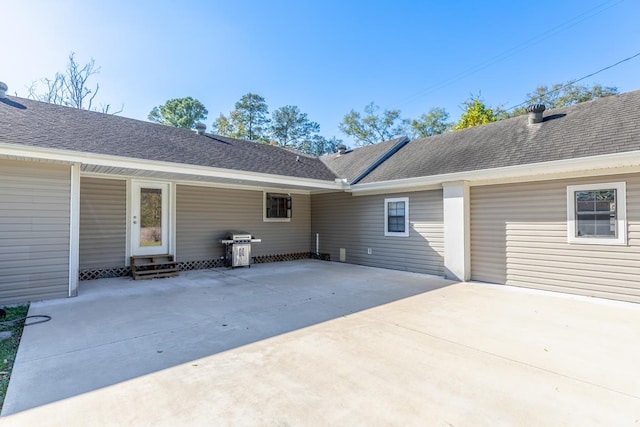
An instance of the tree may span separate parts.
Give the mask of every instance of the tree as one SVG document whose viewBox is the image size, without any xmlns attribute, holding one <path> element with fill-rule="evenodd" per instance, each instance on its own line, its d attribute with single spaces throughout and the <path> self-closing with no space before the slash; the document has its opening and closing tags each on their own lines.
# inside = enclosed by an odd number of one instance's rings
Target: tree
<svg viewBox="0 0 640 427">
<path fill-rule="evenodd" d="M 75 52 L 71 52 L 69 56 L 69 61 L 65 70 L 63 73 L 57 72 L 53 78 L 44 78 L 39 81 L 47 86 L 43 93 L 38 93 L 38 87 L 37 82 L 33 82 L 29 88 L 29 98 L 45 102 L 77 108 L 104 112 L 108 113 L 110 108 L 110 104 L 104 105 L 101 104 L 100 109 L 96 108 L 93 104 L 95 98 L 99 90 L 99 85 L 97 82 L 94 87 L 89 81 L 92 77 L 100 72 L 100 68 L 95 66 L 95 61 L 92 57 L 89 62 L 83 65 L 77 63 L 75 57 Z M 121 113 L 122 109 L 113 113 L 116 114 Z"/>
<path fill-rule="evenodd" d="M 311 140 L 313 134 L 317 134 L 320 130 L 320 125 L 316 122 L 310 121 L 307 117 L 307 113 L 302 113 L 297 106 L 287 105 L 276 110 L 272 113 L 271 128 L 271 137 L 281 146 L 300 148 L 303 142 L 307 142 Z"/>
<path fill-rule="evenodd" d="M 477 126 L 497 121 L 502 114 L 503 110 L 495 111 L 491 108 L 487 107 L 482 99 L 478 96 L 472 96 L 471 98 L 463 103 L 465 110 L 460 119 L 453 127 L 454 130 L 458 130 Z"/>
<path fill-rule="evenodd" d="M 414 138 L 422 138 L 444 133 L 453 127 L 453 123 L 447 121 L 449 118 L 449 113 L 443 108 L 436 107 L 431 109 L 425 114 L 423 114 L 416 119 L 411 120 L 410 123 Z"/>
<path fill-rule="evenodd" d="M 372 102 L 364 108 L 364 116 L 359 112 L 352 110 L 344 116 L 342 122 L 339 126 L 341 131 L 346 135 L 355 138 L 358 145 L 368 145 L 392 139 L 407 133 L 407 128 L 408 122 L 400 118 L 400 110 L 385 110 L 381 116 L 377 115 L 378 107 Z"/>
<path fill-rule="evenodd" d="M 337 152 L 337 146 L 344 143 L 342 140 L 335 137 L 327 138 L 317 134 L 311 136 L 311 138 L 302 141 L 299 145 L 297 149 L 302 152 L 313 155 L 320 156 Z"/>
<path fill-rule="evenodd" d="M 163 105 L 154 107 L 148 115 L 149 120 L 155 122 L 180 128 L 192 129 L 198 121 L 206 120 L 208 112 L 204 105 L 196 99 L 189 97 L 185 98 L 178 98 L 169 100 Z"/>
<path fill-rule="evenodd" d="M 213 124 L 214 131 L 221 135 L 264 143 L 268 142 L 268 126 L 270 122 L 268 108 L 264 98 L 258 94 L 247 93 L 235 104 L 235 108 L 228 116 L 220 115 Z"/>
<path fill-rule="evenodd" d="M 558 83 L 550 87 L 544 86 L 537 87 L 534 92 L 527 94 L 526 100 L 521 108 L 515 109 L 510 116 L 518 116 L 526 113 L 526 106 L 533 104 L 544 104 L 547 109 L 559 108 L 616 94 L 618 93 L 617 87 L 606 87 L 599 84 L 595 84 L 591 87 L 584 85 L 578 85 L 571 83 L 564 84 Z"/>
<path fill-rule="evenodd" d="M 263 97 L 257 94 L 247 93 L 235 105 L 235 109 L 227 115 L 220 114 L 213 124 L 213 131 L 221 135 L 263 143 L 267 143 L 295 149 L 300 152 L 318 156 L 336 151 L 337 147 L 342 141 L 333 137 L 328 139 L 318 134 L 321 126 L 316 122 L 309 120 L 306 113 L 302 113 L 297 106 L 287 105 L 274 111 L 270 120 L 269 116 L 268 107 Z"/>
<path fill-rule="evenodd" d="M 215 121 L 213 124 L 212 131 L 220 135 L 232 137 L 235 132 L 232 121 L 230 118 L 220 113 L 219 117 Z"/>
<path fill-rule="evenodd" d="M 252 141 L 260 141 L 265 142 L 267 139 L 267 128 L 270 121 L 268 117 L 268 107 L 263 97 L 257 94 L 247 93 L 235 104 L 235 110 L 236 114 L 231 117 L 238 124 L 237 128 L 242 130 L 242 135 L 239 137 Z"/>
</svg>

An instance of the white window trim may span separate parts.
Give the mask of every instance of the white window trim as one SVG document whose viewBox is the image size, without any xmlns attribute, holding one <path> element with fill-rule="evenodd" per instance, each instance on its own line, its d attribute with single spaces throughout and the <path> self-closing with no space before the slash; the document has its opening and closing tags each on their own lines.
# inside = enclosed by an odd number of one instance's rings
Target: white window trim
<svg viewBox="0 0 640 427">
<path fill-rule="evenodd" d="M 627 239 L 626 202 L 626 182 L 613 182 L 611 183 L 602 183 L 579 185 L 571 185 L 567 186 L 567 231 L 568 243 L 577 244 L 618 245 L 627 245 Z M 606 189 L 616 189 L 616 224 L 617 238 L 604 238 L 582 237 L 576 236 L 575 207 L 575 191 L 601 190 Z"/>
<path fill-rule="evenodd" d="M 262 210 L 263 218 L 263 222 L 289 222 L 291 221 L 291 217 L 287 218 L 268 218 L 266 214 L 267 200 L 267 194 L 285 194 L 283 193 L 279 193 L 276 191 L 263 191 L 263 206 Z M 293 199 L 292 201 L 291 216 L 293 216 Z M 291 197 L 290 193 L 289 196 Z"/>
<path fill-rule="evenodd" d="M 409 236 L 409 197 L 401 197 L 397 198 L 384 198 L 384 236 L 407 237 Z M 405 202 L 405 232 L 392 232 L 388 231 L 388 204 L 394 202 Z"/>
</svg>

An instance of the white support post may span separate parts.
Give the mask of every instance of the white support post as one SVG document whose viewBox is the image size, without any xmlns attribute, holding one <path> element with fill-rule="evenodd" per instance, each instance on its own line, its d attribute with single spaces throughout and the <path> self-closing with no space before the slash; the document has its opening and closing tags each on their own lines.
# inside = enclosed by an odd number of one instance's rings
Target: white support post
<svg viewBox="0 0 640 427">
<path fill-rule="evenodd" d="M 80 212 L 80 164 L 74 162 L 70 169 L 70 222 L 69 245 L 69 286 L 68 297 L 76 297 L 78 292 L 79 270 L 79 234 Z"/>
<path fill-rule="evenodd" d="M 464 281 L 470 280 L 471 273 L 470 268 L 470 191 L 468 183 L 464 181 L 443 183 L 444 239 L 444 260 L 445 278 L 453 280 Z"/>
</svg>

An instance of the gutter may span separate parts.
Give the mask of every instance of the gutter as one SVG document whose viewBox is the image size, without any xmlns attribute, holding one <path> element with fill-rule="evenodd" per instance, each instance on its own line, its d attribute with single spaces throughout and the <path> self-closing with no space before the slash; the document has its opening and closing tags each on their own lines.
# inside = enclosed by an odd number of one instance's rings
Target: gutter
<svg viewBox="0 0 640 427">
<path fill-rule="evenodd" d="M 407 144 L 410 140 L 405 136 L 373 163 L 356 177 L 352 180 L 350 184 L 352 185 L 356 184 L 363 179 L 374 170 L 399 150 Z"/>
</svg>

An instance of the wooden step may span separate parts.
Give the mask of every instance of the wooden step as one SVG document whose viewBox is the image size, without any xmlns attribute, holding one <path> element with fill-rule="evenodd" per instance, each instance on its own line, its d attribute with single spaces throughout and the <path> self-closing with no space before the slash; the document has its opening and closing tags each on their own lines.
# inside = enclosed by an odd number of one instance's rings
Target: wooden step
<svg viewBox="0 0 640 427">
<path fill-rule="evenodd" d="M 138 275 L 134 277 L 134 280 L 142 280 L 158 278 L 173 277 L 177 276 L 179 275 L 178 271 L 172 271 L 174 272 L 158 273 L 151 275 Z"/>
<path fill-rule="evenodd" d="M 132 256 L 130 262 L 132 273 L 134 280 L 178 276 L 178 271 L 177 264 L 174 260 L 174 256 L 170 254 L 158 254 L 160 255 L 137 256 Z"/>
<path fill-rule="evenodd" d="M 154 263 L 150 262 L 144 263 L 137 263 L 135 264 L 136 268 L 153 267 L 153 266 L 162 265 L 170 265 L 174 266 L 178 264 L 177 263 L 173 261 L 169 261 L 171 262 L 158 262 Z"/>
<path fill-rule="evenodd" d="M 154 274 L 163 273 L 169 273 L 178 271 L 174 268 L 153 268 L 155 269 L 147 270 L 137 270 L 136 273 L 137 274 L 141 276 L 149 276 Z"/>
<path fill-rule="evenodd" d="M 170 254 L 159 254 L 157 255 L 148 255 L 140 256 L 142 255 L 135 256 L 131 256 L 131 261 L 136 263 L 141 262 L 174 262 L 174 256 Z"/>
</svg>

